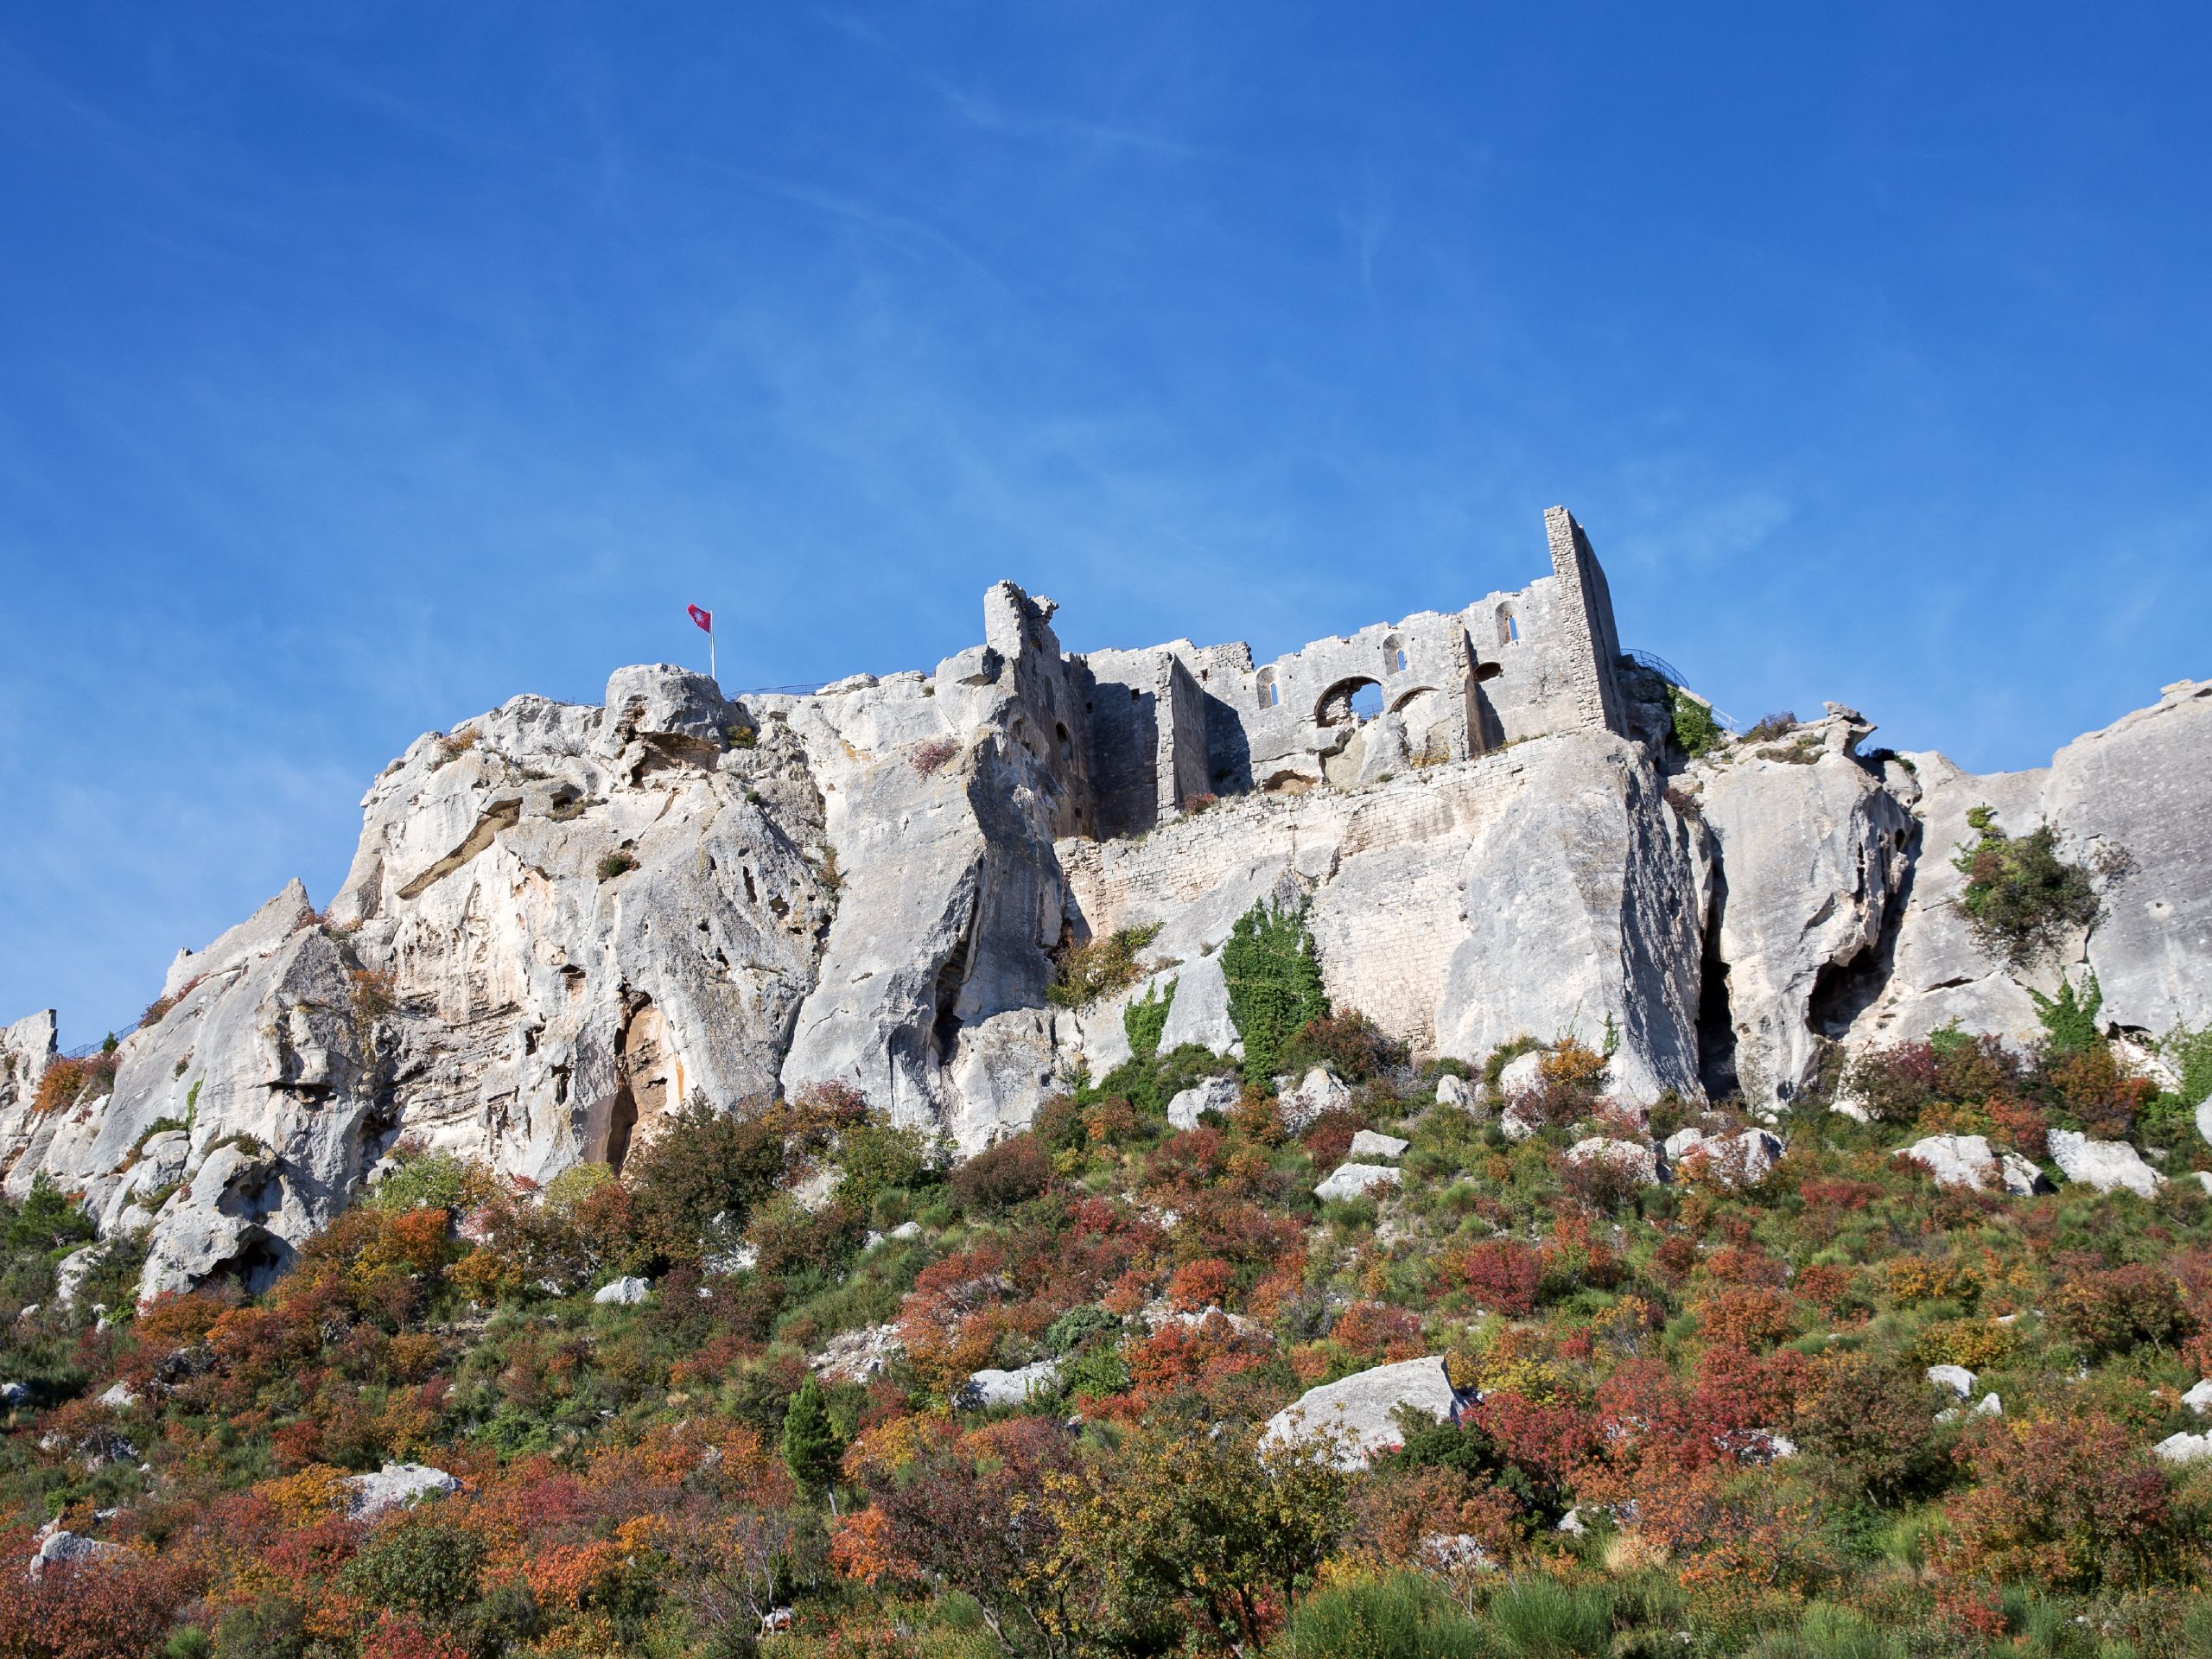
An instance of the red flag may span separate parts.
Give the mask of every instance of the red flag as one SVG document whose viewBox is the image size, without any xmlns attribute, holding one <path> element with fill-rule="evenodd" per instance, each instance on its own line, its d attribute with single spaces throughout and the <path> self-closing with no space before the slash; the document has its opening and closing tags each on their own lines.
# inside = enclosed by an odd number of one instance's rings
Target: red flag
<svg viewBox="0 0 2212 1659">
<path fill-rule="evenodd" d="M 712 633 L 712 613 L 694 604 L 688 604 L 687 610 L 692 620 L 703 631 Z"/>
</svg>

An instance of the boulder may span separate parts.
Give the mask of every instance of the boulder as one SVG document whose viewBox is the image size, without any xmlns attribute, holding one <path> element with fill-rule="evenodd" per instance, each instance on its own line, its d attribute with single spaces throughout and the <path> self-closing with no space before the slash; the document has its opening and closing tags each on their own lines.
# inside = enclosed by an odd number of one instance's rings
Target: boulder
<svg viewBox="0 0 2212 1659">
<path fill-rule="evenodd" d="M 460 1489 L 461 1480 L 446 1471 L 425 1465 L 386 1463 L 377 1472 L 348 1477 L 341 1483 L 347 1490 L 346 1505 L 348 1517 L 366 1521 L 395 1507 L 448 1495 Z"/>
<path fill-rule="evenodd" d="M 122 1546 L 92 1539 L 66 1530 L 55 1530 L 44 1536 L 29 1567 L 29 1576 L 35 1580 L 45 1568 L 59 1564 L 79 1565 L 124 1554 Z"/>
<path fill-rule="evenodd" d="M 21 1382 L 10 1380 L 0 1382 L 0 1408 L 11 1409 L 27 1403 L 30 1397 L 30 1389 Z"/>
<path fill-rule="evenodd" d="M 2051 1158 L 2070 1182 L 2088 1185 L 2102 1194 L 2123 1188 L 2151 1198 L 2167 1179 L 2148 1166 L 2133 1147 L 2124 1142 L 2095 1140 L 2078 1132 L 2053 1128 L 2046 1137 Z"/>
<path fill-rule="evenodd" d="M 2194 1111 L 2194 1120 L 2200 1137 L 2212 1144 L 2212 1096 L 2208 1096 L 2205 1100 L 2198 1103 Z"/>
<path fill-rule="evenodd" d="M 1541 1084 L 1541 1067 L 1544 1056 L 1541 1051 L 1531 1051 L 1515 1057 L 1501 1068 L 1497 1082 L 1497 1092 L 1509 1100 L 1539 1089 Z"/>
<path fill-rule="evenodd" d="M 118 1380 L 96 1397 L 99 1404 L 117 1410 L 127 1409 L 137 1404 L 140 1397 L 124 1381 Z"/>
<path fill-rule="evenodd" d="M 2003 1416 L 2002 1401 L 1993 1391 L 1985 1394 L 1980 1401 L 1971 1408 L 1969 1416 Z"/>
<path fill-rule="evenodd" d="M 2181 1395 L 2182 1403 L 2196 1414 L 2202 1415 L 2212 1411 L 2212 1377 L 2200 1381 Z"/>
<path fill-rule="evenodd" d="M 1402 1183 L 1402 1172 L 1392 1166 L 1348 1162 L 1340 1165 L 1314 1188 L 1315 1196 L 1325 1202 L 1350 1200 L 1382 1187 L 1397 1188 Z"/>
<path fill-rule="evenodd" d="M 627 1306 L 643 1303 L 649 1299 L 652 1290 L 651 1283 L 642 1277 L 624 1276 L 612 1281 L 594 1292 L 592 1299 L 594 1304 Z"/>
<path fill-rule="evenodd" d="M 898 1324 L 892 1322 L 843 1332 L 830 1338 L 821 1353 L 810 1359 L 810 1368 L 827 1381 L 865 1383 L 881 1373 L 906 1348 Z"/>
<path fill-rule="evenodd" d="M 1703 1176 L 1729 1185 L 1758 1182 L 1770 1172 L 1784 1150 L 1778 1138 L 1764 1128 L 1749 1128 L 1733 1135 L 1714 1135 L 1690 1127 L 1669 1136 L 1663 1144 L 1665 1164 L 1669 1170 Z"/>
<path fill-rule="evenodd" d="M 1567 1150 L 1563 1157 L 1570 1165 L 1605 1164 L 1639 1185 L 1656 1185 L 1664 1179 L 1664 1169 L 1656 1149 L 1646 1143 L 1597 1136 L 1582 1140 Z"/>
<path fill-rule="evenodd" d="M 1480 1086 L 1452 1072 L 1445 1072 L 1437 1078 L 1435 1095 L 1436 1103 L 1441 1107 L 1468 1111 L 1477 1110 L 1480 1102 Z"/>
<path fill-rule="evenodd" d="M 1402 1157 L 1410 1146 L 1409 1141 L 1381 1134 L 1371 1130 L 1362 1129 L 1355 1134 L 1348 1151 L 1348 1158 L 1355 1162 L 1375 1159 L 1395 1160 Z"/>
<path fill-rule="evenodd" d="M 971 1374 L 955 1402 L 964 1408 L 972 1409 L 1026 1405 L 1034 1398 L 1048 1398 L 1057 1392 L 1063 1360 L 1051 1357 L 1014 1370 L 984 1369 Z"/>
<path fill-rule="evenodd" d="M 1945 1363 L 1929 1366 L 1925 1372 L 1928 1382 L 1948 1389 L 1962 1400 L 1969 1397 L 1977 1379 L 1974 1373 L 1963 1366 Z"/>
<path fill-rule="evenodd" d="M 1278 1111 L 1281 1122 L 1294 1135 L 1301 1133 L 1327 1111 L 1349 1108 L 1351 1096 L 1350 1089 L 1324 1067 L 1315 1066 L 1294 1085 L 1288 1077 L 1278 1078 Z"/>
<path fill-rule="evenodd" d="M 1983 1135 L 1945 1135 L 1926 1137 L 1895 1154 L 1922 1165 L 1939 1184 L 1979 1190 L 2000 1190 L 2019 1196 L 2053 1190 L 2050 1182 L 2028 1160 L 2013 1152 L 1994 1153 Z"/>
<path fill-rule="evenodd" d="M 2212 1457 L 2212 1433 L 2178 1432 L 2157 1443 L 2153 1449 L 2155 1455 L 2162 1461 L 2177 1465 L 2190 1464 Z"/>
<path fill-rule="evenodd" d="M 1167 1118 L 1171 1127 L 1184 1132 L 1196 1128 L 1207 1112 L 1226 1114 L 1236 1105 L 1242 1097 L 1241 1085 L 1234 1077 L 1214 1077 L 1175 1095 L 1167 1106 Z"/>
<path fill-rule="evenodd" d="M 1333 1440 L 1333 1461 L 1344 1469 L 1362 1468 L 1375 1454 L 1402 1445 L 1402 1433 L 1395 1414 L 1401 1407 L 1412 1407 L 1442 1421 L 1449 1417 L 1455 1402 L 1442 1357 L 1431 1357 L 1376 1367 L 1311 1389 L 1268 1421 L 1262 1435 L 1262 1445 L 1287 1444 L 1312 1437 L 1328 1436 Z"/>
</svg>

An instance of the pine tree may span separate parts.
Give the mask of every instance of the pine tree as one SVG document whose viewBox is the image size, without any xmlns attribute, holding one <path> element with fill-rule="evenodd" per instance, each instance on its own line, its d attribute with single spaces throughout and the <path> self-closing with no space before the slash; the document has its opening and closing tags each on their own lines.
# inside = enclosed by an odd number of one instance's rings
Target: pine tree
<svg viewBox="0 0 2212 1659">
<path fill-rule="evenodd" d="M 795 1480 L 810 1492 L 828 1492 L 846 1446 L 830 1415 L 820 1382 L 810 1375 L 790 1402 L 784 1423 L 781 1453 Z"/>
</svg>

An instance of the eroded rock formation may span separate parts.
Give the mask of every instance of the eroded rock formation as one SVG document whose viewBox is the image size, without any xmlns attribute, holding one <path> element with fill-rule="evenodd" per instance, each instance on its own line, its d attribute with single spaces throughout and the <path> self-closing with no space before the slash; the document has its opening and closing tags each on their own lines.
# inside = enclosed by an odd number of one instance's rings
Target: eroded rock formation
<svg viewBox="0 0 2212 1659">
<path fill-rule="evenodd" d="M 1609 1056 L 1605 1088 L 1629 1106 L 1735 1089 L 1773 1109 L 1815 1081 L 1834 1046 L 1914 1038 L 1951 1019 L 2026 1041 L 2037 1031 L 2031 991 L 2093 969 L 2114 1027 L 2153 1035 L 2212 1015 L 2212 686 L 2187 683 L 2035 772 L 1974 779 L 1934 754 L 1868 757 L 1869 724 L 1852 710 L 1691 763 L 1669 746 L 1667 683 L 1620 652 L 1602 571 L 1578 526 L 1556 510 L 1547 524 L 1553 572 L 1522 590 L 1328 639 L 1256 667 L 1242 645 L 1064 654 L 1046 601 L 1001 583 L 986 596 L 984 640 L 924 673 L 853 677 L 807 696 L 726 696 L 706 677 L 661 665 L 618 671 L 598 708 L 528 696 L 415 743 L 367 791 L 360 844 L 343 887 L 320 915 L 296 882 L 203 950 L 179 955 L 152 1018 L 123 1041 L 111 1076 L 39 1096 L 56 1052 L 50 1013 L 0 1029 L 0 1165 L 16 1193 L 41 1173 L 86 1198 L 102 1230 L 148 1231 L 144 1292 L 270 1272 L 350 1200 L 404 1137 L 542 1182 L 582 1160 L 615 1164 L 687 1101 L 727 1109 L 820 1084 L 849 1085 L 900 1122 L 942 1128 L 967 1152 L 1022 1126 L 1069 1075 L 1126 1059 L 1128 1000 L 1171 995 L 1162 1044 L 1240 1053 L 1220 958 L 1236 919 L 1262 899 L 1305 906 L 1328 994 L 1422 1053 L 1477 1063 L 1512 1038 L 1575 1036 Z M 2048 818 L 2075 856 L 2114 849 L 2103 916 L 2052 963 L 2024 971 L 1992 959 L 1965 930 L 1950 855 L 1980 804 L 2016 833 Z M 1137 986 L 1084 1008 L 1048 999 L 1056 959 L 1073 943 L 1138 926 L 1154 931 Z"/>
</svg>

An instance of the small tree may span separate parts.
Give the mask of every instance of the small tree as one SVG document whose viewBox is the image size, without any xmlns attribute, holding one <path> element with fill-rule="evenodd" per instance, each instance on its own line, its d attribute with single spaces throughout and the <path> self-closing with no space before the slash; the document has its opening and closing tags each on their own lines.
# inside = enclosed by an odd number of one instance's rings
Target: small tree
<svg viewBox="0 0 2212 1659">
<path fill-rule="evenodd" d="M 784 1424 L 780 1452 L 798 1484 L 810 1492 L 829 1493 L 846 1444 L 830 1417 L 819 1381 L 810 1375 L 789 1402 Z"/>
<path fill-rule="evenodd" d="M 1230 1017 L 1245 1046 L 1244 1072 L 1248 1081 L 1263 1088 L 1270 1082 L 1290 1039 L 1310 1021 L 1326 1016 L 1330 1009 L 1307 922 L 1307 906 L 1302 902 L 1291 908 L 1263 899 L 1240 917 L 1221 953 Z"/>
</svg>

